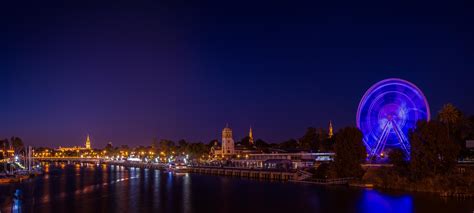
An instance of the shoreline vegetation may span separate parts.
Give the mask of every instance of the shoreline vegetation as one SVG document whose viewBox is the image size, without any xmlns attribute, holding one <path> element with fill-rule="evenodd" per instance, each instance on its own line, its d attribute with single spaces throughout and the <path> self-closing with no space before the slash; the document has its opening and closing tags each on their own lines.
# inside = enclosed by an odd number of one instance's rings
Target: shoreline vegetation
<svg viewBox="0 0 474 213">
<path fill-rule="evenodd" d="M 389 167 L 382 167 L 378 168 L 369 168 L 361 179 L 357 181 L 357 183 L 366 184 L 373 184 L 374 188 L 396 190 L 412 192 L 423 192 L 436 193 L 441 196 L 464 197 L 474 197 L 474 173 L 473 169 L 466 169 L 463 173 L 459 172 L 422 178 L 418 180 L 411 180 L 408 177 L 402 176 Z"/>
<path fill-rule="evenodd" d="M 466 158 L 472 158 L 472 150 L 466 149 L 465 141 L 474 138 L 474 120 L 472 116 L 468 118 L 452 104 L 446 104 L 438 113 L 435 119 L 428 121 L 419 121 L 414 129 L 410 130 L 409 137 L 411 151 L 409 156 L 405 156 L 401 150 L 397 149 L 388 150 L 385 155 L 375 159 L 368 159 L 369 163 L 381 163 L 385 166 L 375 167 L 370 167 L 363 169 L 361 165 L 367 162 L 367 153 L 362 141 L 362 134 L 358 128 L 347 127 L 336 133 L 335 146 L 335 158 L 334 162 L 322 164 L 312 171 L 314 178 L 330 178 L 355 177 L 351 185 L 362 186 L 372 186 L 376 188 L 409 191 L 437 193 L 442 196 L 469 197 L 474 197 L 474 166 L 458 164 L 458 160 Z"/>
<path fill-rule="evenodd" d="M 445 104 L 432 121 L 419 121 L 414 129 L 410 130 L 408 136 L 411 147 L 410 155 L 406 157 L 403 151 L 397 149 L 387 150 L 375 159 L 368 159 L 367 149 L 364 145 L 362 132 L 357 127 L 347 127 L 339 129 L 331 138 L 320 128 L 309 127 L 304 135 L 297 140 L 293 139 L 280 143 L 268 143 L 260 139 L 256 140 L 254 144 L 250 142 L 250 138 L 246 137 L 235 144 L 238 146 L 258 153 L 269 153 L 273 150 L 308 152 L 334 152 L 334 161 L 327 163 L 322 163 L 303 170 L 311 174 L 307 181 L 329 183 L 333 180 L 347 178 L 354 178 L 346 183 L 353 186 L 410 191 L 438 193 L 443 196 L 474 196 L 474 166 L 458 164 L 458 160 L 473 159 L 473 150 L 469 150 L 466 146 L 466 140 L 474 139 L 474 116 L 467 117 L 453 105 Z M 211 149 L 218 141 L 213 139 L 209 144 L 200 143 L 190 143 L 182 139 L 176 143 L 169 140 L 159 140 L 155 138 L 150 146 L 138 146 L 130 149 L 126 144 L 115 148 L 110 142 L 103 149 L 59 150 L 43 147 L 35 148 L 35 154 L 39 157 L 99 157 L 109 159 L 126 159 L 131 156 L 144 162 L 150 162 L 153 158 L 158 163 L 167 163 L 170 157 L 181 154 L 186 154 L 195 163 L 203 165 L 210 162 L 215 162 L 219 165 L 225 165 L 229 163 L 229 159 L 217 159 L 209 153 Z M 25 148 L 20 138 L 12 137 L 10 141 L 7 139 L 0 141 L 1 157 L 5 159 L 13 153 L 21 155 Z M 378 167 L 360 166 L 368 163 L 375 163 L 383 166 Z M 5 163 L 0 172 L 9 172 Z"/>
</svg>

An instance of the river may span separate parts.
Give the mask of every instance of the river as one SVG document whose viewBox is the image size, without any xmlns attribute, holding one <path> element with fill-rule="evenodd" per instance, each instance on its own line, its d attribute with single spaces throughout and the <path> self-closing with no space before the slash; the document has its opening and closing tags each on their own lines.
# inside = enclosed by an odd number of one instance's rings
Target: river
<svg viewBox="0 0 474 213">
<path fill-rule="evenodd" d="M 13 207 L 20 206 L 24 212 L 185 212 L 270 212 L 291 212 L 295 213 L 304 212 L 467 212 L 472 213 L 474 209 L 474 200 L 449 198 L 442 198 L 436 195 L 427 193 L 410 193 L 384 192 L 377 190 L 370 190 L 340 186 L 324 186 L 283 182 L 273 182 L 229 177 L 194 174 L 175 175 L 164 171 L 90 164 L 84 165 L 64 165 L 56 164 L 48 167 L 46 174 L 21 183 L 5 185 L 0 185 L 0 212 L 10 212 Z M 18 188 L 21 192 L 21 202 L 17 203 L 13 202 L 13 195 Z"/>
</svg>

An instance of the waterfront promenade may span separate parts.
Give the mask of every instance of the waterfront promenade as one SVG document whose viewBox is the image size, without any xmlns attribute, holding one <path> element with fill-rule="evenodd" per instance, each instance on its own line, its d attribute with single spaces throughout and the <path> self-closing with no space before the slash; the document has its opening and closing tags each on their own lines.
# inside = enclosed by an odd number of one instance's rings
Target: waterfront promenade
<svg viewBox="0 0 474 213">
<path fill-rule="evenodd" d="M 301 181 L 310 177 L 311 177 L 311 173 L 306 172 L 299 170 L 263 169 L 234 167 L 216 166 L 207 166 L 193 165 L 188 168 L 189 172 L 205 174 L 216 175 L 251 178 L 256 179 L 290 181 Z M 89 158 L 67 157 L 68 158 L 60 157 L 40 157 L 34 159 L 43 162 L 55 162 L 78 163 L 87 163 L 100 164 L 102 163 L 110 165 L 148 169 L 166 170 L 166 165 L 162 163 L 151 163 L 127 161 L 112 161 L 99 158 Z"/>
</svg>

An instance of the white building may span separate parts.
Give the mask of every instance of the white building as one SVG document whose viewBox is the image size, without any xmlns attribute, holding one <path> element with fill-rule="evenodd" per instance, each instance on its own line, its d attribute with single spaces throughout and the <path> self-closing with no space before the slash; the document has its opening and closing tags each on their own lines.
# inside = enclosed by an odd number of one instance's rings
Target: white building
<svg viewBox="0 0 474 213">
<path fill-rule="evenodd" d="M 234 145 L 234 141 L 232 137 L 232 130 L 226 125 L 222 132 L 222 154 L 225 155 L 233 155 L 235 152 Z"/>
<path fill-rule="evenodd" d="M 217 143 L 211 148 L 211 152 L 210 154 L 215 157 L 229 157 L 235 154 L 235 148 L 234 141 L 232 135 L 232 129 L 228 127 L 228 125 L 226 125 L 226 126 L 222 131 L 222 141 L 221 146 L 218 146 Z"/>
</svg>

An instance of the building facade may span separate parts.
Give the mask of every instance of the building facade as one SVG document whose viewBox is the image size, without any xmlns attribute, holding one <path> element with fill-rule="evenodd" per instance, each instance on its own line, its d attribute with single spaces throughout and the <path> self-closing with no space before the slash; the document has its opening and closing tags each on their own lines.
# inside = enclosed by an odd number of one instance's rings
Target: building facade
<svg viewBox="0 0 474 213">
<path fill-rule="evenodd" d="M 331 138 L 333 137 L 333 128 L 332 121 L 329 121 L 329 128 L 328 137 Z"/>
<path fill-rule="evenodd" d="M 87 135 L 85 146 L 86 149 L 91 149 L 91 143 L 89 135 Z"/>
<path fill-rule="evenodd" d="M 249 144 L 254 145 L 254 141 L 252 129 L 250 126 L 249 133 L 249 137 L 248 135 L 249 139 Z"/>
<path fill-rule="evenodd" d="M 222 155 L 232 155 L 235 153 L 235 149 L 234 142 L 232 135 L 232 129 L 227 126 L 229 125 L 226 125 L 222 132 Z"/>
<path fill-rule="evenodd" d="M 210 152 L 211 153 L 209 154 L 215 158 L 223 157 L 221 158 L 228 158 L 235 154 L 235 146 L 232 134 L 232 129 L 228 127 L 228 125 L 226 125 L 226 126 L 222 131 L 222 137 L 221 146 L 219 146 L 217 140 L 215 143 L 211 148 Z"/>
<path fill-rule="evenodd" d="M 69 147 L 63 147 L 59 146 L 57 150 L 60 151 L 84 151 L 91 150 L 91 141 L 89 135 L 87 135 L 85 145 L 84 147 L 77 146 Z"/>
<path fill-rule="evenodd" d="M 332 161 L 334 158 L 335 153 L 307 153 L 301 152 L 299 153 L 272 153 L 254 154 L 250 154 L 242 155 L 236 158 L 231 161 L 235 167 L 251 168 L 255 168 L 276 169 L 277 165 L 282 164 L 289 164 L 286 168 L 291 169 L 305 168 L 312 167 L 317 163 Z"/>
</svg>

